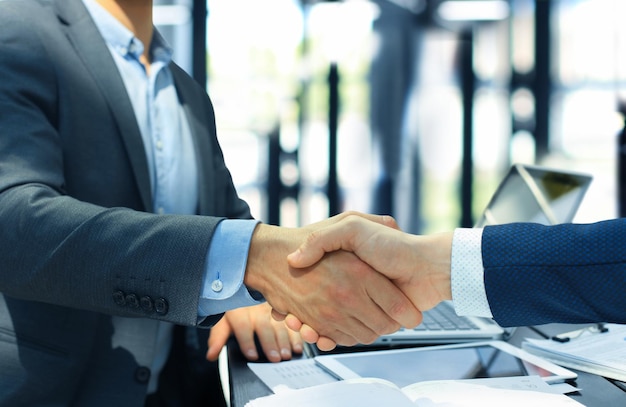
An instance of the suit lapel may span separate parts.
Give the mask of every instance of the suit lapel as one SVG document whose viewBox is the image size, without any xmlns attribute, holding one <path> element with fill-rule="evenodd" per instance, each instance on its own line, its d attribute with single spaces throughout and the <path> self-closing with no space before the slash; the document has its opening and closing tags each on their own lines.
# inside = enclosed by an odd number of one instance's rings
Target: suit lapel
<svg viewBox="0 0 626 407">
<path fill-rule="evenodd" d="M 61 20 L 67 24 L 67 35 L 96 82 L 108 104 L 112 114 L 118 126 L 120 134 L 124 142 L 144 207 L 146 211 L 152 212 L 153 208 L 148 167 L 145 150 L 132 105 L 126 91 L 124 84 L 109 50 L 81 0 L 59 0 L 55 2 L 58 14 Z"/>
</svg>

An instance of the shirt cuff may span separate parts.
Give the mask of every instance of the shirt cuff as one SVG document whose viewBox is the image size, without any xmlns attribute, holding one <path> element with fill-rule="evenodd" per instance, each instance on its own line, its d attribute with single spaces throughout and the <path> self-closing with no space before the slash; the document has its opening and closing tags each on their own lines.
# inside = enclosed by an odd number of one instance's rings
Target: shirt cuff
<svg viewBox="0 0 626 407">
<path fill-rule="evenodd" d="M 207 257 L 207 265 L 198 307 L 198 314 L 200 318 L 225 312 L 232 309 L 259 304 L 264 301 L 253 298 L 243 282 L 252 235 L 259 221 L 255 220 L 232 220 L 228 219 L 220 222 L 215 231 L 210 245 Z"/>
<path fill-rule="evenodd" d="M 452 246 L 451 263 L 451 286 L 453 302 L 457 315 L 493 318 L 488 302 L 485 289 L 481 245 L 483 228 L 464 229 L 460 228 L 454 231 Z"/>
</svg>

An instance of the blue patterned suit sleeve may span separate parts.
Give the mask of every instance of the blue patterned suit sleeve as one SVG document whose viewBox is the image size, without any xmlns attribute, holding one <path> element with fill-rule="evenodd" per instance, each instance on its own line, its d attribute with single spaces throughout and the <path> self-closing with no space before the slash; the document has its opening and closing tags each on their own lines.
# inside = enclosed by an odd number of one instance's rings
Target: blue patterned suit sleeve
<svg viewBox="0 0 626 407">
<path fill-rule="evenodd" d="M 605 322 L 626 323 L 626 218 L 588 224 L 568 224 L 552 226 L 533 224 L 512 224 L 486 227 L 483 232 L 482 251 L 487 296 L 495 321 L 504 326 L 534 325 L 554 322 L 571 323 Z"/>
</svg>

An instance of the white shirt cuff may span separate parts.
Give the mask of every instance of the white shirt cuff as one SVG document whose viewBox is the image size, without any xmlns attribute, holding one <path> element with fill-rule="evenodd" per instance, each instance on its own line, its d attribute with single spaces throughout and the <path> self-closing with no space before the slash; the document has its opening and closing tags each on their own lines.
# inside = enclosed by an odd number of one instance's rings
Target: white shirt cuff
<svg viewBox="0 0 626 407">
<path fill-rule="evenodd" d="M 452 246 L 451 263 L 451 286 L 453 302 L 457 315 L 493 318 L 488 302 L 485 289 L 481 245 L 483 228 L 464 229 L 460 228 L 454 231 Z"/>
</svg>

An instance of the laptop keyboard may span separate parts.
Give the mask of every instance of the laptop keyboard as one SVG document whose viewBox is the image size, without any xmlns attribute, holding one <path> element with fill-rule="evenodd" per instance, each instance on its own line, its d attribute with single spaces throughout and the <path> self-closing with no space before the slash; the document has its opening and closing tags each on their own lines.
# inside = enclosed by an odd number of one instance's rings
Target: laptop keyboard
<svg viewBox="0 0 626 407">
<path fill-rule="evenodd" d="M 418 331 L 430 331 L 453 330 L 470 330 L 479 329 L 475 324 L 465 318 L 457 316 L 453 309 L 452 305 L 444 302 L 434 308 L 423 313 L 423 322 L 411 330 Z"/>
</svg>

